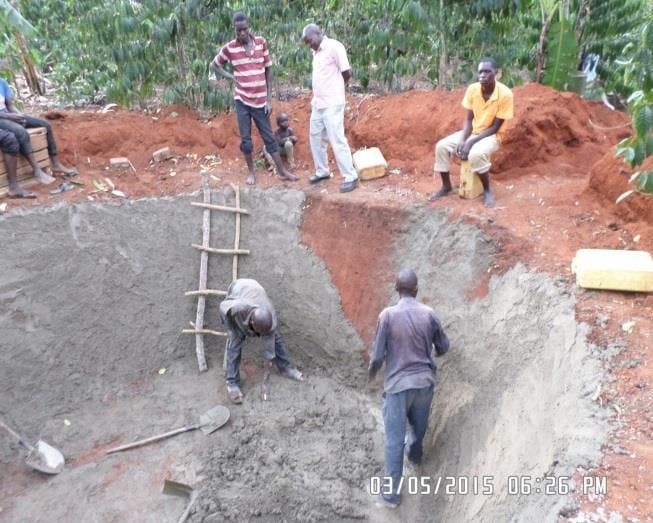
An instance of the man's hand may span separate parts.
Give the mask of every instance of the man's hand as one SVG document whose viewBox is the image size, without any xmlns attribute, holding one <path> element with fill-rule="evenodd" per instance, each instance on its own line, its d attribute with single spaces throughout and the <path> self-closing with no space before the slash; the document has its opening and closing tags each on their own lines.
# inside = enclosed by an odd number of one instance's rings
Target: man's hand
<svg viewBox="0 0 653 523">
<path fill-rule="evenodd" d="M 460 140 L 456 146 L 456 147 L 455 151 L 456 155 L 460 157 L 461 153 L 462 150 L 465 144 L 465 140 L 463 138 L 461 141 Z"/>
<path fill-rule="evenodd" d="M 476 141 L 470 137 L 464 142 L 459 144 L 457 148 L 457 153 L 460 159 L 464 161 L 468 160 L 469 153 L 472 147 Z"/>
<path fill-rule="evenodd" d="M 26 124 L 26 119 L 24 115 L 20 113 L 10 112 L 3 112 L 5 113 L 0 113 L 0 117 L 4 117 L 6 119 L 14 122 L 19 124 L 20 125 L 25 126 Z"/>
<path fill-rule="evenodd" d="M 368 383 L 372 382 L 383 363 L 383 359 L 382 361 L 370 362 L 368 369 Z"/>
<path fill-rule="evenodd" d="M 268 96 L 265 106 L 265 114 L 270 115 L 272 111 L 272 97 L 270 96 Z"/>
</svg>

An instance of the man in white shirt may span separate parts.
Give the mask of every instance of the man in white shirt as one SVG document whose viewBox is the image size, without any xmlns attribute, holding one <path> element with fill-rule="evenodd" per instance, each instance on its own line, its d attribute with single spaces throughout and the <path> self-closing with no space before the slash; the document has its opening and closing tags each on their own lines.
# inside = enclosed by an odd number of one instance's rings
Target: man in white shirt
<svg viewBox="0 0 653 523">
<path fill-rule="evenodd" d="M 326 145 L 327 140 L 331 144 L 339 171 L 344 179 L 339 192 L 349 192 L 355 189 L 358 182 L 358 177 L 353 165 L 352 155 L 344 131 L 345 85 L 352 76 L 351 68 L 343 44 L 324 35 L 317 25 L 311 23 L 304 27 L 302 34 L 303 40 L 312 50 L 313 55 L 312 66 L 312 86 L 313 94 L 310 127 L 310 145 L 317 173 L 309 179 L 311 183 L 317 183 L 330 177 Z"/>
</svg>

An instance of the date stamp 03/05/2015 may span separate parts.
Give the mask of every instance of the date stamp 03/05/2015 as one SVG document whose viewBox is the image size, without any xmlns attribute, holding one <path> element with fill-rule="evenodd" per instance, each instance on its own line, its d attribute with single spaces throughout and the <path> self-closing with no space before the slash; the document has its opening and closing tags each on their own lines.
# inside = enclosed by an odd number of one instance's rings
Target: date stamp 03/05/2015
<svg viewBox="0 0 653 523">
<path fill-rule="evenodd" d="M 397 494 L 422 495 L 439 495 L 451 496 L 480 495 L 491 496 L 505 492 L 509 495 L 520 496 L 526 496 L 535 494 L 554 495 L 567 495 L 575 492 L 585 495 L 607 495 L 607 476 L 585 476 L 576 481 L 570 476 L 543 476 L 513 475 L 501 479 L 488 475 L 486 476 L 400 476 L 396 490 Z M 395 491 L 392 478 L 387 476 L 371 476 L 369 484 L 370 494 L 375 495 L 383 494 L 390 495 Z"/>
</svg>

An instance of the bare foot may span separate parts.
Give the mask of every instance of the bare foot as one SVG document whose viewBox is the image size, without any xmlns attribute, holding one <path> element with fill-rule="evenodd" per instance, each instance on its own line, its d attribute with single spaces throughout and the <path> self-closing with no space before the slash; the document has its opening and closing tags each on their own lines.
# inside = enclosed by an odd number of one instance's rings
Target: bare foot
<svg viewBox="0 0 653 523">
<path fill-rule="evenodd" d="M 280 178 L 284 180 L 291 181 L 298 181 L 299 179 L 299 177 L 287 171 L 284 171 L 284 173 L 280 175 Z"/>
<path fill-rule="evenodd" d="M 47 185 L 52 183 L 55 181 L 55 177 L 50 176 L 41 169 L 38 169 L 34 171 L 34 176 L 39 183 Z"/>
<path fill-rule="evenodd" d="M 252 172 L 250 172 L 246 178 L 246 184 L 250 185 L 254 185 L 256 182 L 256 177 L 254 173 Z"/>
<path fill-rule="evenodd" d="M 17 198 L 33 199 L 37 197 L 35 193 L 31 192 L 19 187 L 8 191 L 8 198 L 14 198 L 19 199 Z"/>
<path fill-rule="evenodd" d="M 492 193 L 492 192 L 488 191 L 484 193 L 484 204 L 485 206 L 490 208 L 494 207 L 496 202 Z"/>
<path fill-rule="evenodd" d="M 427 195 L 427 199 L 430 201 L 433 201 L 441 198 L 448 195 L 452 191 L 452 187 L 442 187 L 439 191 L 435 192 L 433 192 Z"/>
</svg>

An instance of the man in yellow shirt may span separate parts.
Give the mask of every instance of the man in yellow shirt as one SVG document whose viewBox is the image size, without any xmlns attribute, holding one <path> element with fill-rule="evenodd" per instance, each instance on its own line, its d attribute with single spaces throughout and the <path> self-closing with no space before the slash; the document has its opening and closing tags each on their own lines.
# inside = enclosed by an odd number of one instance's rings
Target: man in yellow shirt
<svg viewBox="0 0 653 523">
<path fill-rule="evenodd" d="M 467 111 L 463 130 L 446 137 L 436 143 L 434 171 L 440 174 L 442 181 L 441 190 L 429 194 L 428 199 L 433 200 L 443 197 L 451 192 L 452 188 L 449 171 L 451 155 L 455 153 L 461 160 L 468 160 L 473 171 L 478 174 L 484 189 L 484 204 L 492 208 L 496 202 L 490 188 L 489 173 L 491 165 L 490 156 L 499 149 L 505 130 L 504 122 L 513 117 L 513 96 L 511 90 L 503 84 L 495 80 L 497 69 L 496 61 L 491 58 L 483 58 L 478 65 L 478 82 L 469 86 L 461 104 Z"/>
</svg>

